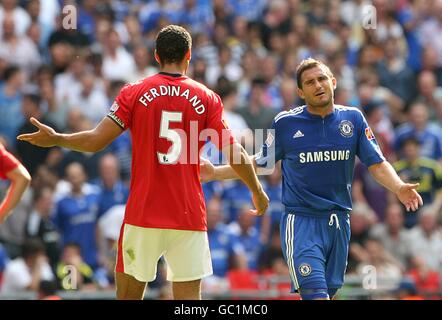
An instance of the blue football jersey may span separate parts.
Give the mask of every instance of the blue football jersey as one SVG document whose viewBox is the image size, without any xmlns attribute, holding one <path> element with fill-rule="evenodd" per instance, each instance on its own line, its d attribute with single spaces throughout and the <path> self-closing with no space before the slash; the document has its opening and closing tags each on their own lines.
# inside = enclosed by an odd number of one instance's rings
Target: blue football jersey
<svg viewBox="0 0 442 320">
<path fill-rule="evenodd" d="M 257 166 L 266 167 L 282 159 L 282 200 L 287 212 L 293 212 L 298 214 L 319 215 L 325 212 L 336 211 L 350 211 L 352 207 L 351 196 L 351 189 L 356 154 L 367 167 L 385 160 L 373 134 L 362 113 L 357 108 L 335 105 L 332 113 L 324 117 L 310 113 L 305 106 L 298 107 L 286 112 L 282 112 L 275 117 L 266 141 L 256 159 Z"/>
</svg>

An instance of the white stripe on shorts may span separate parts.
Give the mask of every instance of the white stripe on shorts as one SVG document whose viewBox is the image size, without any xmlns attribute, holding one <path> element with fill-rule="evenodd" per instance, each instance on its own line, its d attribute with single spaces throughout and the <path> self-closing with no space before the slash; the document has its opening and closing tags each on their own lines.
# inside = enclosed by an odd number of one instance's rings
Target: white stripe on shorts
<svg viewBox="0 0 442 320">
<path fill-rule="evenodd" d="M 287 218 L 286 228 L 285 232 L 286 232 L 285 236 L 286 240 L 286 250 L 287 262 L 290 273 L 291 276 L 294 283 L 295 290 L 299 289 L 299 284 L 297 279 L 295 266 L 293 257 L 294 247 L 293 238 L 294 240 L 294 229 L 295 215 L 293 214 L 289 214 Z"/>
</svg>

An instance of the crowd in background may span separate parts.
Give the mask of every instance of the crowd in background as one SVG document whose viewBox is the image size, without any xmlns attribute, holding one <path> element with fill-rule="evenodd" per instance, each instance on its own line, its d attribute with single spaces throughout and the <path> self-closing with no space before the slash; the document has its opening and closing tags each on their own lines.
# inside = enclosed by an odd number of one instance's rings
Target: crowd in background
<svg viewBox="0 0 442 320">
<path fill-rule="evenodd" d="M 406 212 L 385 189 L 376 183 L 361 163 L 356 164 L 351 221 L 352 234 L 347 275 L 366 275 L 369 267 L 375 267 L 379 287 L 393 297 L 413 296 L 431 298 L 441 297 L 442 285 L 442 26 L 442 0 L 341 0 L 86 0 L 1 0 L 0 10 L 0 141 L 21 160 L 32 175 L 32 185 L 15 211 L 0 228 L 0 289 L 2 293 L 38 290 L 42 283 L 56 283 L 59 290 L 112 290 L 116 244 L 127 198 L 131 167 L 131 141 L 129 132 L 125 132 L 104 150 L 96 154 L 80 153 L 59 148 L 42 149 L 16 140 L 17 134 L 35 131 L 28 118 L 34 117 L 62 132 L 76 132 L 93 128 L 105 115 L 123 85 L 156 73 L 159 68 L 153 57 L 155 36 L 161 27 L 172 23 L 184 26 L 191 32 L 193 40 L 192 58 L 188 75 L 216 91 L 223 99 L 226 121 L 242 142 L 253 140 L 253 130 L 268 128 L 277 113 L 303 104 L 296 94 L 296 66 L 303 59 L 311 56 L 326 62 L 336 77 L 335 103 L 361 108 L 385 155 L 406 182 L 418 182 L 425 206 L 416 213 Z M 283 209 L 281 201 L 281 173 L 278 167 L 274 173 L 261 178 L 271 201 L 267 215 L 259 219 L 246 213 L 252 202 L 248 190 L 240 181 L 212 182 L 203 185 L 206 200 L 209 238 L 215 275 L 203 281 L 203 292 L 217 293 L 237 289 L 264 290 L 269 284 L 261 280 L 274 276 L 286 279 L 276 286 L 288 298 L 289 271 L 282 257 L 278 225 Z M 163 297 L 170 297 L 170 287 L 166 285 L 164 264 L 160 263 L 157 280 L 149 285 Z M 7 182 L 1 181 L 0 190 L 7 190 Z M 76 29 L 67 28 L 73 20 Z"/>
</svg>

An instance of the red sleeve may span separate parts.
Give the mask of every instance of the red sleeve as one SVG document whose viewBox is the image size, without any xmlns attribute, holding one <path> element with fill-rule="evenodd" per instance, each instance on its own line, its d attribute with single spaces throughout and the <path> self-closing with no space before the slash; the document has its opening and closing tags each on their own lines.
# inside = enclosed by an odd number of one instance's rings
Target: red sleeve
<svg viewBox="0 0 442 320">
<path fill-rule="evenodd" d="M 230 129 L 223 116 L 223 104 L 221 99 L 216 93 L 212 92 L 212 101 L 211 106 L 208 111 L 207 124 L 207 128 L 215 130 L 219 138 L 217 139 L 211 139 L 214 144 L 220 149 L 227 145 L 233 144 L 235 140 Z"/>
<path fill-rule="evenodd" d="M 8 172 L 16 168 L 17 168 L 20 163 L 17 159 L 2 146 L 0 144 L 0 178 L 5 179 Z"/>
<path fill-rule="evenodd" d="M 134 105 L 133 96 L 133 85 L 127 83 L 121 90 L 119 94 L 114 101 L 107 116 L 111 119 L 124 130 L 125 130 L 131 127 L 132 117 L 132 106 Z"/>
</svg>

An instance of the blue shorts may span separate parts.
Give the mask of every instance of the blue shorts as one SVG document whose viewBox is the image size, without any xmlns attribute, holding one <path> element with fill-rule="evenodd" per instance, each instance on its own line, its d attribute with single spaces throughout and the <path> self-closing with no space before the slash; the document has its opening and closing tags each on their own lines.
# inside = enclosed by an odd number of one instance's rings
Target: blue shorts
<svg viewBox="0 0 442 320">
<path fill-rule="evenodd" d="M 293 213 L 287 213 L 283 214 L 280 225 L 282 246 L 284 257 L 288 265 L 292 282 L 292 292 L 299 292 L 303 290 L 316 290 L 320 289 L 327 290 L 341 288 L 344 282 L 344 275 L 346 270 L 350 237 L 350 221 L 348 212 L 331 212 L 323 217 L 314 216 L 300 215 Z"/>
</svg>

